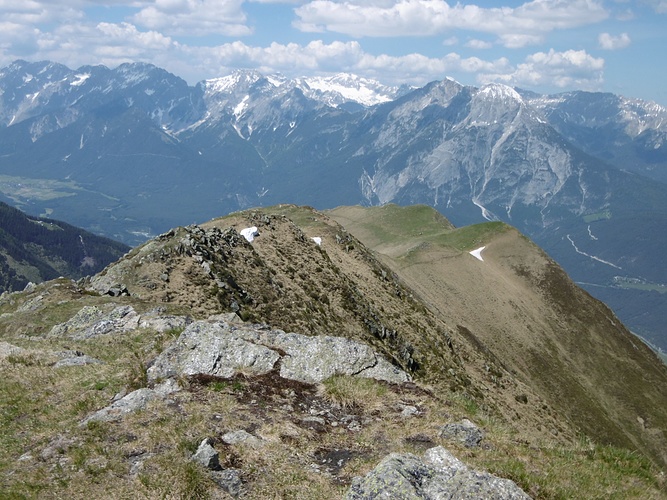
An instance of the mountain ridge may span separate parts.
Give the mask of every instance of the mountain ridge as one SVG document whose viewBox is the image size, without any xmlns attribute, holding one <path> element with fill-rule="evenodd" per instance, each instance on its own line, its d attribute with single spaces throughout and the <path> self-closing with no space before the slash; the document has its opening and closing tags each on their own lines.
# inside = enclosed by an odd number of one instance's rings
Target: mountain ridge
<svg viewBox="0 0 667 500">
<path fill-rule="evenodd" d="M 440 445 L 472 466 L 512 480 L 537 499 L 596 494 L 602 489 L 628 497 L 659 498 L 664 494 L 665 441 L 667 369 L 648 348 L 635 341 L 606 307 L 576 287 L 540 248 L 500 221 L 456 229 L 436 210 L 424 206 L 344 207 L 325 213 L 306 207 L 283 205 L 239 212 L 201 224 L 175 228 L 139 246 L 92 278 L 76 282 L 60 279 L 0 298 L 0 384 L 7 411 L 0 414 L 5 432 L 0 433 L 2 480 L 5 491 L 65 494 L 75 498 L 98 493 L 198 496 L 214 496 L 241 489 L 248 498 L 301 495 L 320 498 L 341 498 L 355 481 L 392 453 L 419 454 Z M 338 374 L 317 384 L 284 380 L 287 358 L 306 360 L 303 368 L 318 367 L 319 348 L 293 352 L 295 335 L 306 335 L 316 345 L 366 345 L 409 375 L 411 382 L 390 384 Z M 204 441 L 219 455 L 219 468 L 192 461 Z M 277 355 L 284 363 L 261 375 L 253 374 Z M 250 366 L 243 365 L 223 347 L 229 343 Z M 170 360 L 184 360 L 191 366 L 182 373 Z M 251 243 L 243 236 L 248 228 L 255 236 Z M 542 374 L 531 368 L 548 361 Z M 464 427 L 473 435 L 451 438 L 458 435 Z M 484 246 L 479 258 L 468 253 Z M 354 347 L 357 356 L 368 348 Z"/>
</svg>

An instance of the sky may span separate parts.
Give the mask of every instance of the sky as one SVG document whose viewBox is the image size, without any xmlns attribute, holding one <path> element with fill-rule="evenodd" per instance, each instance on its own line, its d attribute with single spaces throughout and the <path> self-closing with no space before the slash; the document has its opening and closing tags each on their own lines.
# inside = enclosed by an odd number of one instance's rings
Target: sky
<svg viewBox="0 0 667 500">
<path fill-rule="evenodd" d="M 418 86 L 448 77 L 467 85 L 479 86 L 494 81 L 542 93 L 554 93 L 572 90 L 604 91 L 654 101 L 667 107 L 667 0 L 543 0 L 523 1 L 363 0 L 0 0 L 0 68 L 18 59 L 59 62 L 73 69 L 86 65 L 101 64 L 113 68 L 124 62 L 150 62 L 179 76 L 192 85 L 201 80 L 224 76 L 236 69 L 256 69 L 265 74 L 281 73 L 289 77 L 352 73 L 390 85 L 408 84 Z"/>
</svg>

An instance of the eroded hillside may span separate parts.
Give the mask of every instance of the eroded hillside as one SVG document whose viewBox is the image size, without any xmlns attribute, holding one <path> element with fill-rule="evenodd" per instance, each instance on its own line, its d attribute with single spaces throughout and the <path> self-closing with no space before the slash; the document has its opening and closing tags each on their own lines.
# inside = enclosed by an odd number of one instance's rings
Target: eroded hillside
<svg viewBox="0 0 667 500">
<path fill-rule="evenodd" d="M 331 216 L 382 257 L 383 262 L 395 271 L 402 281 L 413 289 L 430 309 L 471 342 L 490 354 L 562 413 L 580 430 L 600 441 L 647 451 L 663 464 L 667 462 L 667 406 L 666 368 L 649 348 L 629 332 L 607 307 L 576 286 L 553 260 L 516 230 L 501 223 L 489 223 L 453 230 L 448 223 L 439 220 L 436 212 L 427 207 L 400 207 L 389 205 L 375 208 L 344 207 L 331 211 Z M 477 258 L 468 253 L 483 247 Z"/>
<path fill-rule="evenodd" d="M 606 491 L 630 497 L 659 498 L 664 487 L 659 471 L 667 399 L 659 388 L 667 379 L 639 343 L 631 347 L 636 354 L 626 362 L 627 333 L 620 326 L 607 330 L 614 318 L 603 306 L 581 292 L 532 244 L 501 223 L 458 230 L 430 209 L 341 209 L 329 214 L 302 207 L 281 206 L 237 213 L 199 225 L 177 228 L 137 248 L 96 276 L 76 283 L 61 279 L 5 296 L 0 303 L 0 363 L 3 489 L 17 496 L 88 496 L 113 492 L 117 496 L 336 498 L 348 492 L 353 477 L 365 475 L 390 452 L 421 454 L 442 445 L 472 466 L 511 479 L 533 497 L 553 498 Z M 453 439 L 444 430 L 467 417 L 483 430 L 473 444 Z M 628 375 L 615 377 L 589 346 L 601 344 L 610 363 Z M 217 463 L 191 460 L 207 446 L 215 450 Z M 601 428 L 592 431 L 574 408 L 589 411 Z M 308 365 L 319 377 L 291 376 L 297 365 Z M 387 376 L 380 359 L 388 360 L 399 377 Z M 482 262 L 467 253 L 486 243 Z M 633 450 L 645 446 L 654 463 Z M 241 235 L 254 226 L 252 243 Z"/>
</svg>

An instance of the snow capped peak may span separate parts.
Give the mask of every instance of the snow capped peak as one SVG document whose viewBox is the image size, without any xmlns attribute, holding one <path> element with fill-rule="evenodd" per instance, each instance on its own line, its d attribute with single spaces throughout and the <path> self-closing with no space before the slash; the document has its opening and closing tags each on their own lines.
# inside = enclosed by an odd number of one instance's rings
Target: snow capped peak
<svg viewBox="0 0 667 500">
<path fill-rule="evenodd" d="M 217 78 L 205 80 L 205 87 L 208 92 L 217 93 L 228 93 L 240 88 L 246 89 L 261 79 L 263 75 L 257 71 L 251 70 L 236 70 L 229 75 Z"/>
<path fill-rule="evenodd" d="M 520 94 L 511 87 L 504 84 L 496 83 L 491 83 L 483 86 L 478 90 L 478 95 L 488 98 L 493 99 L 505 100 L 510 99 L 515 101 L 522 102 L 523 100 Z"/>
<path fill-rule="evenodd" d="M 305 77 L 290 79 L 281 74 L 273 74 L 265 76 L 255 70 L 237 70 L 229 75 L 203 81 L 206 93 L 210 95 L 240 93 L 247 94 L 250 88 L 261 80 L 264 80 L 263 91 L 271 91 L 277 89 L 299 89 L 306 97 L 333 107 L 337 107 L 345 103 L 353 102 L 365 106 L 369 106 L 390 101 L 396 98 L 401 90 L 397 87 L 386 86 L 377 81 L 365 78 L 349 73 L 341 73 L 329 76 Z"/>
<path fill-rule="evenodd" d="M 352 101 L 365 106 L 370 106 L 390 101 L 396 98 L 399 88 L 386 86 L 377 81 L 365 78 L 349 73 L 339 73 L 331 76 L 321 77 L 307 77 L 296 80 L 297 87 L 301 89 L 305 95 L 335 107 L 346 102 Z"/>
</svg>

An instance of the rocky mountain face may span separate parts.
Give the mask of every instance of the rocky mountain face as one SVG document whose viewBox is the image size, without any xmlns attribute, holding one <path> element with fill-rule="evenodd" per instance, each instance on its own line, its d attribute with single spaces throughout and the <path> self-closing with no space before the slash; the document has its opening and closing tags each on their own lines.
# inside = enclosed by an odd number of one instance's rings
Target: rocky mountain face
<svg viewBox="0 0 667 500">
<path fill-rule="evenodd" d="M 130 248 L 125 245 L 90 233 L 60 221 L 45 218 L 31 217 L 0 201 L 0 292 L 23 290 L 29 282 L 37 283 L 63 276 L 77 279 L 101 271 L 105 266 L 121 257 Z"/>
<path fill-rule="evenodd" d="M 637 172 L 665 183 L 667 168 L 667 112 L 661 105 L 636 99 L 630 99 L 607 93 L 574 92 L 549 96 L 540 96 L 525 92 L 522 94 L 530 104 L 543 112 L 549 123 L 553 126 L 569 141 L 584 151 L 608 162 L 621 169 Z"/>
<path fill-rule="evenodd" d="M 602 489 L 629 498 L 660 498 L 664 491 L 667 368 L 606 307 L 575 286 L 552 260 L 514 229 L 496 222 L 456 229 L 432 207 L 342 207 L 328 213 L 290 205 L 238 212 L 203 224 L 175 228 L 139 246 L 97 275 L 75 282 L 61 278 L 0 298 L 1 487 L 11 495 L 124 496 L 366 498 L 376 495 L 430 498 L 452 497 L 539 498 L 594 496 Z"/>
<path fill-rule="evenodd" d="M 661 252 L 667 220 L 664 147 L 666 110 L 658 105 L 607 94 L 578 92 L 544 97 L 494 84 L 475 89 L 448 79 L 418 89 L 392 88 L 347 74 L 325 79 L 293 79 L 243 70 L 190 87 L 180 79 L 148 64 L 126 64 L 112 70 L 102 67 L 86 67 L 73 71 L 57 64 L 16 62 L 0 71 L 0 115 L 5 126 L 0 131 L 0 195 L 31 213 L 50 212 L 86 228 L 135 245 L 175 225 L 186 225 L 240 209 L 291 202 L 326 208 L 346 204 L 423 203 L 433 206 L 458 226 L 488 220 L 503 220 L 531 236 L 592 293 L 608 302 L 636 332 L 667 349 L 664 319 L 667 310 L 666 277 Z M 10 187 L 18 182 L 30 187 L 31 197 Z"/>
</svg>

